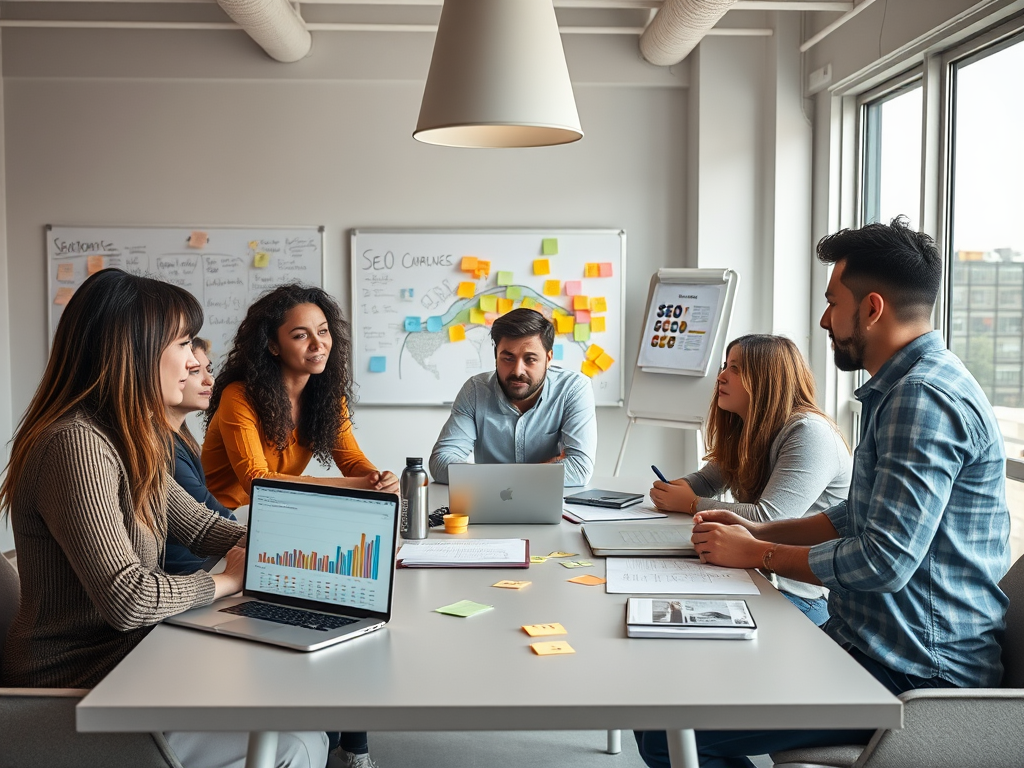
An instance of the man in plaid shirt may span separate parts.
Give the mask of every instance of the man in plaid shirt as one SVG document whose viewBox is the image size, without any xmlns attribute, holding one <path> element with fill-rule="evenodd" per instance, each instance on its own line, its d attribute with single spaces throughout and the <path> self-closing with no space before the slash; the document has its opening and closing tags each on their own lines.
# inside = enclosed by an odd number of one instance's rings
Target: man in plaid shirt
<svg viewBox="0 0 1024 768">
<path fill-rule="evenodd" d="M 693 541 L 702 561 L 731 567 L 759 568 L 830 589 L 829 619 L 823 629 L 895 695 L 919 687 L 998 687 L 1002 674 L 999 642 L 1008 601 L 997 584 L 1009 567 L 1009 516 L 1004 496 L 1004 446 L 993 411 L 979 385 L 931 327 L 931 314 L 941 282 L 941 259 L 930 237 L 910 230 L 901 216 L 888 225 L 875 224 L 830 235 L 817 244 L 819 261 L 835 265 L 826 293 L 827 306 L 820 323 L 832 340 L 836 366 L 845 371 L 866 370 L 871 378 L 854 393 L 862 405 L 861 435 L 855 454 L 849 500 L 813 517 L 754 523 L 722 510 L 695 514 Z M 699 732 L 696 737 L 701 767 L 746 768 L 753 765 L 745 756 L 803 747 L 868 742 L 872 731 Z M 638 732 L 641 755 L 649 766 L 668 766 L 665 732 Z"/>
</svg>

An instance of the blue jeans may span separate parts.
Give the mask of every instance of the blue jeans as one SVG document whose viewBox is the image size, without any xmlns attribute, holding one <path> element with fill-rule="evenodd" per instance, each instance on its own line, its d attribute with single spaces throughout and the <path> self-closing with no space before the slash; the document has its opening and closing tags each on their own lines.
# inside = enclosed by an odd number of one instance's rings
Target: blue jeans
<svg viewBox="0 0 1024 768">
<path fill-rule="evenodd" d="M 797 596 L 788 592 L 782 591 L 782 595 L 786 598 L 816 625 L 820 627 L 827 621 L 829 617 L 826 598 L 809 599 Z"/>
<path fill-rule="evenodd" d="M 875 731 L 869 730 L 837 729 L 833 730 L 723 731 L 698 731 L 695 736 L 700 768 L 754 768 L 753 763 L 745 756 L 766 754 L 790 749 L 851 744 L 866 744 Z M 892 670 L 851 647 L 845 650 L 881 683 L 895 695 L 914 689 L 925 688 L 950 688 L 956 686 L 941 678 L 921 678 Z M 666 734 L 662 731 L 635 731 L 635 736 L 641 757 L 649 768 L 670 768 Z"/>
<path fill-rule="evenodd" d="M 332 751 L 340 745 L 342 749 L 351 754 L 368 754 L 368 742 L 367 733 L 363 732 L 327 732 L 328 740 L 328 750 Z"/>
</svg>

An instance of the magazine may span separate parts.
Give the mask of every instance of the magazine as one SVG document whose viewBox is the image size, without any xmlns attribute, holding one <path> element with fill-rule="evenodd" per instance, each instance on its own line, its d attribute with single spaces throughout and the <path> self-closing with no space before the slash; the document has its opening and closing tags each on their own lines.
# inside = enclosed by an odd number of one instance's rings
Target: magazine
<svg viewBox="0 0 1024 768">
<path fill-rule="evenodd" d="M 633 598 L 628 599 L 626 620 L 628 637 L 663 638 L 731 639 L 753 639 L 756 635 L 756 625 L 744 600 L 725 600 L 691 599 L 679 597 L 649 598 Z"/>
</svg>

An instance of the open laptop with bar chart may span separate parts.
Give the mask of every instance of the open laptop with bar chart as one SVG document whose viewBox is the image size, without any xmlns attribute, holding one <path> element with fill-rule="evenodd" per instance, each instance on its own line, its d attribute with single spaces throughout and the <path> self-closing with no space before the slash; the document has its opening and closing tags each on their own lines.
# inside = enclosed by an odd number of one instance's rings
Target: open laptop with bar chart
<svg viewBox="0 0 1024 768">
<path fill-rule="evenodd" d="M 399 509 L 399 497 L 393 494 L 258 478 L 252 485 L 242 596 L 222 599 L 166 619 L 167 623 L 311 652 L 381 628 L 391 619 Z"/>
</svg>

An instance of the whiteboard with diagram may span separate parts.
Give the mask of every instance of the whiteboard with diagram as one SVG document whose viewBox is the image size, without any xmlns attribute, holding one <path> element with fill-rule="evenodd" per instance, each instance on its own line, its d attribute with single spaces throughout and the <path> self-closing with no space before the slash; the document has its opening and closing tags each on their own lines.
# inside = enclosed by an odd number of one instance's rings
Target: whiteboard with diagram
<svg viewBox="0 0 1024 768">
<path fill-rule="evenodd" d="M 363 230 L 352 231 L 351 248 L 353 367 L 360 405 L 438 405 L 451 403 L 469 376 L 494 369 L 494 354 L 489 335 L 492 320 L 515 308 L 528 307 L 541 312 L 557 326 L 552 365 L 582 372 L 592 379 L 597 405 L 618 406 L 624 401 L 623 332 L 626 236 L 623 230 Z"/>
</svg>

